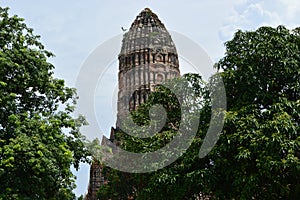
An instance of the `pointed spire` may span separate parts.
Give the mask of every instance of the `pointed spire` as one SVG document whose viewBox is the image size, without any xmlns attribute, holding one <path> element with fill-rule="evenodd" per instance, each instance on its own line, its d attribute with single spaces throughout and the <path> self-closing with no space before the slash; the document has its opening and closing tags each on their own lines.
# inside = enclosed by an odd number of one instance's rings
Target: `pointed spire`
<svg viewBox="0 0 300 200">
<path fill-rule="evenodd" d="M 150 8 L 145 8 L 145 9 L 141 11 L 141 12 L 136 18 L 134 22 L 132 23 L 131 28 L 132 29 L 137 28 L 135 27 L 149 26 L 154 27 L 158 27 L 165 28 L 164 24 L 163 24 L 155 13 L 154 14 Z"/>
<path fill-rule="evenodd" d="M 159 49 L 162 50 L 162 49 L 169 53 L 177 54 L 176 48 L 171 37 L 163 23 L 160 20 L 157 15 L 148 8 L 141 11 L 132 24 L 128 32 L 127 31 L 124 35 L 122 47 L 120 55 L 128 54 L 145 49 L 150 49 L 155 50 Z"/>
</svg>

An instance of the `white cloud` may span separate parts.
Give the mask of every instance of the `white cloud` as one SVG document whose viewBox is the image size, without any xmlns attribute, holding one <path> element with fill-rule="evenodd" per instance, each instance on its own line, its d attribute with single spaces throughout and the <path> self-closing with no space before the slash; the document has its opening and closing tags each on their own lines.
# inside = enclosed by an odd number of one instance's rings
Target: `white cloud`
<svg viewBox="0 0 300 200">
<path fill-rule="evenodd" d="M 277 26 L 282 24 L 282 20 L 277 11 L 273 9 L 266 5 L 264 1 L 253 2 L 253 1 L 241 1 L 237 4 L 235 4 L 233 14 L 226 19 L 223 26 L 220 28 L 219 33 L 221 40 L 226 41 L 232 38 L 233 34 L 239 29 L 246 30 L 254 30 L 261 26 Z"/>
<path fill-rule="evenodd" d="M 234 9 L 231 15 L 224 21 L 223 25 L 219 30 L 219 36 L 221 40 L 226 41 L 232 38 L 233 34 L 237 29 L 248 30 L 254 30 L 261 26 L 271 26 L 275 27 L 279 25 L 283 25 L 290 29 L 297 27 L 300 23 L 300 17 L 299 19 L 300 11 L 300 0 L 276 0 L 272 1 L 266 0 L 262 1 L 254 0 L 240 0 L 234 3 Z"/>
<path fill-rule="evenodd" d="M 298 17 L 300 13 L 300 1 L 298 0 L 278 0 L 282 3 L 284 10 L 285 8 L 285 15 L 287 16 L 285 16 L 287 20 L 298 20 L 299 22 L 299 18 Z"/>
</svg>

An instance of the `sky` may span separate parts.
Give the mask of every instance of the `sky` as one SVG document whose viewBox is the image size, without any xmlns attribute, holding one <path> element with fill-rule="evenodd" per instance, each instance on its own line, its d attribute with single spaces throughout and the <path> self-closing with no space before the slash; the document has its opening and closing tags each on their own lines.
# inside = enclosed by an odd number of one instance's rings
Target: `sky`
<svg viewBox="0 0 300 200">
<path fill-rule="evenodd" d="M 0 0 L 0 7 L 10 7 L 10 15 L 16 14 L 25 19 L 25 24 L 34 29 L 34 33 L 41 36 L 41 41 L 45 47 L 57 56 L 48 60 L 55 65 L 54 75 L 58 78 L 64 79 L 69 87 L 75 87 L 82 68 L 87 62 L 98 47 L 112 38 L 123 34 L 121 27 L 128 29 L 135 18 L 145 7 L 149 7 L 152 11 L 156 13 L 169 31 L 182 34 L 202 47 L 213 62 L 217 62 L 225 53 L 224 43 L 232 38 L 234 33 L 239 29 L 253 31 L 262 26 L 274 26 L 283 25 L 291 29 L 300 25 L 300 0 L 209 0 L 187 0 L 183 1 L 167 0 L 162 1 L 156 0 L 88 0 L 84 1 L 74 0 L 46 0 L 42 1 L 26 0 Z M 100 134 L 109 135 L 110 127 L 115 125 L 115 118 L 117 86 L 117 57 L 110 62 L 106 70 L 106 76 L 99 79 L 95 87 L 94 104 L 95 114 Z M 89 166 L 83 163 L 80 170 L 75 173 L 77 177 L 77 187 L 74 191 L 77 196 L 86 193 L 89 175 Z M 185 67 L 180 72 L 194 72 L 182 58 L 179 63 Z"/>
</svg>

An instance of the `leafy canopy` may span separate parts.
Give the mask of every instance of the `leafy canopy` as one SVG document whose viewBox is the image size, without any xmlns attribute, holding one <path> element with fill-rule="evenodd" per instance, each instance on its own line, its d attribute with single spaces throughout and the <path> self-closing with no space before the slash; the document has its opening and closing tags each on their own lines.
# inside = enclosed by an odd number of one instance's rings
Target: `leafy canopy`
<svg viewBox="0 0 300 200">
<path fill-rule="evenodd" d="M 86 161 L 87 153 L 81 140 L 82 136 L 79 132 L 79 128 L 84 121 L 83 118 L 75 119 L 71 116 L 76 101 L 75 90 L 64 85 L 64 81 L 53 77 L 54 66 L 46 60 L 54 54 L 44 49 L 45 48 L 39 41 L 39 36 L 33 35 L 33 29 L 27 27 L 23 19 L 16 16 L 9 16 L 8 8 L 0 8 L 0 199 L 71 199 L 75 196 L 71 192 L 74 187 L 74 176 L 70 170 L 72 164 L 78 169 L 80 161 Z"/>
<path fill-rule="evenodd" d="M 214 163 L 211 169 L 214 175 L 210 186 L 213 193 L 223 198 L 253 199 L 296 199 L 300 194 L 300 184 L 299 180 L 300 170 L 300 153 L 299 149 L 300 143 L 299 127 L 300 107 L 300 56 L 299 52 L 300 46 L 300 36 L 297 30 L 291 31 L 282 26 L 276 28 L 262 27 L 255 31 L 238 31 L 232 40 L 226 43 L 226 55 L 218 64 L 218 68 L 223 70 L 222 74 L 226 89 L 228 102 L 229 105 L 224 129 L 218 145 L 210 155 Z"/>
<path fill-rule="evenodd" d="M 198 152 L 209 124 L 210 116 L 210 110 L 209 95 L 205 89 L 199 93 L 205 103 L 201 110 L 200 125 L 198 133 L 191 146 L 184 155 L 171 165 L 155 172 L 144 174 L 126 174 L 109 169 L 108 176 L 112 181 L 99 191 L 99 197 L 116 199 L 130 197 L 138 199 L 193 199 L 207 193 L 213 199 L 297 199 L 300 195 L 300 127 L 300 53 L 300 28 L 290 31 L 281 25 L 276 28 L 268 27 L 262 27 L 254 31 L 237 31 L 232 39 L 226 43 L 226 54 L 216 65 L 224 81 L 228 105 L 224 128 L 216 145 L 210 153 L 203 159 L 199 159 Z M 180 122 L 180 112 L 169 90 L 160 89 L 158 93 L 152 93 L 148 102 L 140 107 L 133 115 L 134 120 L 140 124 L 147 123 L 148 118 L 149 105 L 165 102 L 168 112 L 168 120 L 162 132 L 153 137 L 146 139 L 131 137 L 121 132 L 116 135 L 119 139 L 123 149 L 138 152 L 152 151 L 162 147 L 176 134 L 177 126 Z M 192 79 L 195 83 L 201 83 L 201 79 Z M 196 85 L 191 84 L 194 90 L 200 88 Z"/>
</svg>

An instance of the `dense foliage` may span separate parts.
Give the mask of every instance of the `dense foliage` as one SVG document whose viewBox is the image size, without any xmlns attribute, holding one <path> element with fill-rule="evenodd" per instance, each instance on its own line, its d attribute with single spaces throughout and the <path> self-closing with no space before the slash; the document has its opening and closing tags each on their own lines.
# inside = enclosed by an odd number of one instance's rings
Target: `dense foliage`
<svg viewBox="0 0 300 200">
<path fill-rule="evenodd" d="M 216 65 L 222 75 L 226 90 L 228 105 L 224 127 L 221 136 L 213 150 L 203 159 L 198 158 L 198 153 L 209 123 L 210 113 L 209 93 L 203 88 L 199 94 L 204 102 L 201 110 L 200 125 L 198 133 L 191 146 L 186 153 L 170 166 L 152 173 L 142 174 L 126 174 L 107 168 L 107 176 L 111 181 L 99 191 L 99 198 L 123 199 L 127 197 L 132 197 L 136 199 L 194 199 L 202 194 L 207 194 L 216 199 L 297 199 L 300 195 L 300 137 L 299 133 L 300 105 L 300 34 L 299 29 L 289 30 L 282 26 L 276 28 L 262 27 L 255 31 L 237 31 L 232 40 L 226 43 L 226 54 Z M 160 87 L 157 92 L 153 93 L 146 104 L 140 107 L 133 115 L 135 121 L 140 124 L 147 123 L 149 105 L 164 102 L 169 111 L 168 122 L 160 134 L 148 139 L 141 139 L 130 137 L 124 133 L 118 133 L 122 148 L 135 152 L 152 151 L 163 146 L 167 142 L 171 140 L 177 129 L 176 124 L 180 123 L 179 113 L 177 108 L 176 101 L 165 99 L 173 96 L 166 90 Z M 194 82 L 202 83 L 200 78 L 193 75 L 187 75 L 195 78 Z M 191 84 L 196 91 L 197 86 Z M 175 109 L 171 109 L 173 104 Z"/>
<path fill-rule="evenodd" d="M 262 27 L 253 32 L 246 32 L 238 31 L 232 40 L 226 43 L 226 56 L 218 64 L 218 68 L 223 70 L 223 79 L 226 85 L 227 97 L 229 105 L 225 127 L 219 145 L 215 148 L 210 157 L 214 162 L 211 171 L 215 175 L 210 187 L 214 194 L 223 198 L 264 199 L 297 199 L 300 195 L 300 149 L 299 121 L 300 113 L 300 36 L 297 30 L 290 31 L 281 25 L 276 28 Z"/>
<path fill-rule="evenodd" d="M 35 36 L 32 29 L 28 28 L 21 18 L 14 16 L 10 17 L 8 13 L 8 8 L 0 8 L 0 199 L 73 199 L 72 189 L 74 188 L 74 176 L 70 169 L 71 165 L 78 169 L 80 161 L 86 160 L 87 153 L 81 140 L 81 135 L 79 132 L 79 128 L 84 121 L 82 118 L 78 119 L 74 119 L 71 115 L 74 109 L 75 97 L 75 90 L 64 86 L 64 81 L 53 77 L 53 72 L 54 66 L 47 61 L 47 58 L 53 56 L 51 52 L 45 50 L 43 45 L 39 41 L 39 36 Z"/>
<path fill-rule="evenodd" d="M 109 198 L 116 199 L 124 199 L 128 197 L 132 197 L 136 199 L 187 199 L 197 196 L 200 191 L 204 190 L 202 180 L 197 178 L 203 174 L 202 168 L 205 168 L 205 162 L 199 162 L 200 158 L 198 157 L 202 139 L 206 132 L 210 118 L 210 102 L 208 89 L 199 75 L 195 74 L 188 74 L 180 78 L 171 80 L 164 85 L 158 86 L 154 92 L 150 94 L 148 101 L 139 107 L 137 111 L 132 112 L 132 117 L 135 122 L 140 125 L 146 125 L 150 123 L 149 110 L 152 106 L 158 104 L 163 105 L 167 113 L 167 119 L 164 127 L 159 133 L 149 138 L 139 138 L 130 136 L 122 131 L 118 131 L 116 135 L 116 140 L 119 141 L 122 148 L 128 151 L 142 153 L 154 151 L 163 147 L 174 138 L 178 132 L 181 118 L 181 107 L 176 96 L 168 89 L 168 85 L 172 85 L 176 87 L 182 87 L 179 83 L 181 78 L 186 80 L 191 84 L 188 84 L 195 94 L 192 99 L 189 99 L 188 106 L 194 108 L 191 110 L 200 109 L 200 128 L 188 151 L 175 162 L 168 166 L 155 172 L 140 174 L 132 174 L 120 172 L 109 168 L 105 168 L 104 172 L 110 182 L 99 190 L 99 199 L 105 199 Z M 186 91 L 183 87 L 178 90 Z"/>
</svg>

